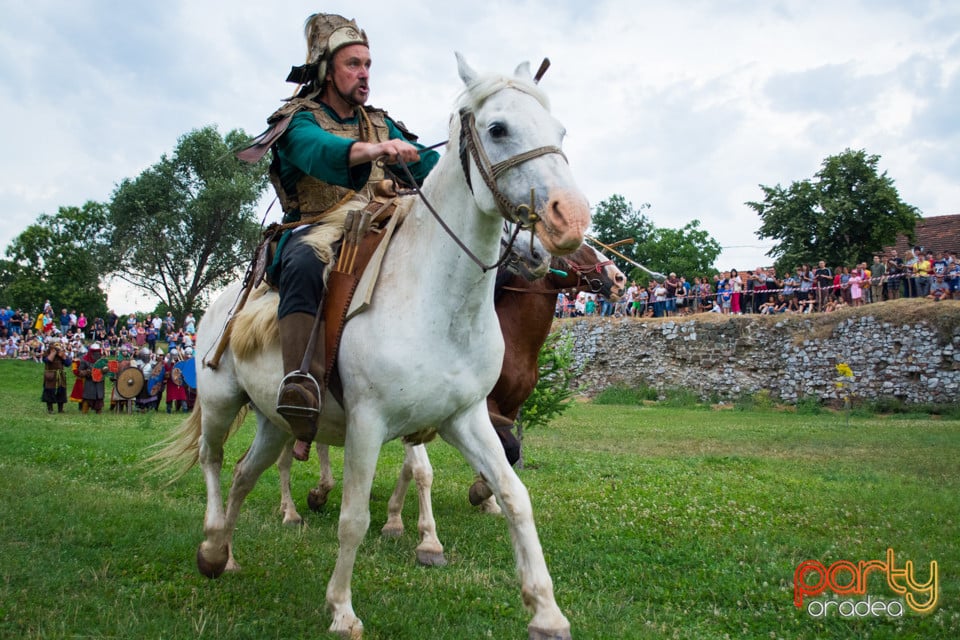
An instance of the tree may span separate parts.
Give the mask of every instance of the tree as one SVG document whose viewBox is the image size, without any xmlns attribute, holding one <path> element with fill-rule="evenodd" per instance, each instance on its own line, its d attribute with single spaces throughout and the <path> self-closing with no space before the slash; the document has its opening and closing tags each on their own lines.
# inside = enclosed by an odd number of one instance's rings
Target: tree
<svg viewBox="0 0 960 640">
<path fill-rule="evenodd" d="M 0 296 L 11 305 L 33 312 L 39 311 L 48 298 L 56 309 L 67 308 L 85 312 L 92 317 L 106 315 L 106 295 L 100 283 L 109 270 L 104 251 L 109 241 L 107 208 L 105 204 L 90 201 L 81 207 L 61 207 L 55 215 L 41 214 L 35 223 L 27 227 L 6 249 L 7 260 L 0 260 Z"/>
<path fill-rule="evenodd" d="M 618 245 L 615 250 L 637 263 L 644 265 L 653 271 L 666 274 L 672 272 L 691 278 L 696 275 L 705 275 L 714 273 L 713 263 L 722 251 L 719 243 L 700 227 L 700 220 L 693 220 L 680 229 L 658 228 L 641 212 L 651 206 L 645 203 L 637 210 L 620 195 L 615 194 L 595 207 L 591 227 L 593 235 L 601 242 L 610 245 L 627 238 L 634 240 L 632 244 Z M 649 274 L 615 255 L 609 256 L 630 279 L 645 282 Z"/>
<path fill-rule="evenodd" d="M 266 160 L 252 166 L 236 159 L 230 150 L 242 146 L 247 139 L 243 131 L 233 130 L 222 139 L 214 126 L 209 126 L 181 136 L 171 158 L 166 156 L 135 179 L 125 179 L 115 190 L 109 211 L 112 224 L 116 276 L 158 297 L 165 305 L 181 314 L 200 311 L 209 293 L 230 283 L 251 258 L 258 241 L 260 226 L 254 214 L 256 203 L 267 185 Z"/>
<path fill-rule="evenodd" d="M 867 260 L 885 246 L 893 245 L 901 232 L 911 238 L 920 211 L 902 201 L 892 179 L 885 172 L 878 174 L 879 156 L 847 149 L 843 153 L 824 159 L 820 171 L 811 179 L 792 183 L 788 188 L 759 185 L 764 194 L 763 202 L 746 202 L 762 219 L 761 228 L 756 233 L 760 239 L 771 238 L 779 241 L 767 254 L 775 259 L 778 272 L 791 271 L 800 263 L 814 264 L 821 259 L 830 264 L 852 265 Z"/>
<path fill-rule="evenodd" d="M 633 244 L 619 245 L 616 250 L 633 261 L 644 264 L 647 257 L 641 251 L 654 232 L 655 226 L 642 212 L 651 206 L 647 203 L 642 204 L 639 209 L 634 209 L 632 203 L 626 201 L 622 195 L 615 194 L 609 198 L 599 203 L 594 209 L 591 222 L 591 235 L 601 242 L 610 245 L 628 238 L 634 240 Z M 609 255 L 615 264 L 625 273 L 629 274 L 637 268 L 615 255 Z"/>
<path fill-rule="evenodd" d="M 666 273 L 674 272 L 691 280 L 695 276 L 712 275 L 715 271 L 713 265 L 722 250 L 720 244 L 701 228 L 699 220 L 693 220 L 680 229 L 656 228 L 646 246 L 641 249 L 649 265 L 656 265 L 659 271 Z"/>
</svg>

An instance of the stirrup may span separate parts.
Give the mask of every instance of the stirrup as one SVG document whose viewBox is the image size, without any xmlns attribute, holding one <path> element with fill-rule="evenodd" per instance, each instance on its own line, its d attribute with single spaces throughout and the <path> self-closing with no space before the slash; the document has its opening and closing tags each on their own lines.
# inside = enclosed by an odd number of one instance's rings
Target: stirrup
<svg viewBox="0 0 960 640">
<path fill-rule="evenodd" d="M 316 420 L 319 416 L 319 405 L 321 400 L 320 385 L 314 376 L 308 372 L 294 371 L 285 375 L 281 381 L 277 401 L 277 411 L 284 417 L 306 418 Z M 298 386 L 315 398 L 317 406 L 313 407 L 301 405 L 285 404 L 281 402 L 287 387 L 293 385 Z"/>
</svg>

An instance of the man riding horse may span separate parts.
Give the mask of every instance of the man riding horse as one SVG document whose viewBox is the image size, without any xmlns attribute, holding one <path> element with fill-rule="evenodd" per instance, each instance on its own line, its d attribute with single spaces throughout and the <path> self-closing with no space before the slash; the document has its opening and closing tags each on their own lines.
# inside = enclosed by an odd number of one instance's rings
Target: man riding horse
<svg viewBox="0 0 960 640">
<path fill-rule="evenodd" d="M 301 91 L 267 119 L 271 126 L 248 151 L 260 147 L 260 155 L 251 155 L 244 159 L 259 159 L 268 145 L 273 155 L 269 174 L 284 212 L 284 224 L 304 222 L 281 235 L 268 275 L 279 290 L 278 319 L 285 376 L 278 392 L 277 411 L 287 420 L 297 440 L 294 457 L 305 461 L 316 432 L 322 394 L 318 380 L 323 378 L 323 364 L 316 352 L 306 355 L 324 294 L 324 267 L 334 259 L 347 213 L 364 209 L 373 201 L 388 201 L 395 193 L 378 161 L 388 164 L 406 163 L 414 179 L 420 184 L 439 159 L 439 154 L 416 144 L 416 138 L 384 111 L 366 105 L 371 61 L 368 38 L 355 22 L 335 14 L 314 14 L 307 19 L 305 29 L 308 51 L 306 64 L 292 69 L 288 81 L 300 83 Z M 306 230 L 319 225 L 324 227 L 320 242 L 306 243 Z"/>
</svg>

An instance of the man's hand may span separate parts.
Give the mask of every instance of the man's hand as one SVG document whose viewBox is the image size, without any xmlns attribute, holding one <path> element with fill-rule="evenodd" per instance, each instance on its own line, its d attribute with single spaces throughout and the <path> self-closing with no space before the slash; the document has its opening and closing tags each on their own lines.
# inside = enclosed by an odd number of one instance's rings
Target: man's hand
<svg viewBox="0 0 960 640">
<path fill-rule="evenodd" d="M 419 152 L 416 147 L 402 140 L 393 139 L 378 143 L 372 143 L 358 142 L 352 145 L 350 153 L 350 165 L 354 166 L 375 161 L 381 158 L 388 164 L 395 164 L 402 160 L 406 163 L 413 163 L 419 160 Z"/>
</svg>

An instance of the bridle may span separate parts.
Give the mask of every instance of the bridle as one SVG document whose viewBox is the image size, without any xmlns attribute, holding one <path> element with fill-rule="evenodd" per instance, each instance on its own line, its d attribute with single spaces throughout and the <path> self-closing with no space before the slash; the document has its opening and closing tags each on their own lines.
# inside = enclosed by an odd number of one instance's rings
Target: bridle
<svg viewBox="0 0 960 640">
<path fill-rule="evenodd" d="M 579 289 L 580 283 L 584 283 L 589 286 L 592 293 L 600 293 L 604 286 L 603 280 L 599 277 L 590 278 L 590 274 L 595 273 L 599 276 L 605 268 L 613 264 L 612 260 L 606 260 L 593 265 L 581 265 L 574 262 L 568 258 L 557 258 L 569 266 L 578 277 L 579 282 L 577 286 Z"/>
<path fill-rule="evenodd" d="M 502 216 L 507 220 L 525 229 L 532 230 L 535 224 L 541 220 L 535 210 L 535 190 L 531 188 L 530 203 L 513 204 L 500 190 L 496 182 L 503 173 L 528 161 L 549 154 L 559 154 L 566 162 L 567 159 L 560 148 L 552 145 L 539 147 L 517 155 L 496 164 L 491 164 L 483 146 L 479 143 L 474 112 L 465 108 L 460 111 L 461 124 L 459 149 L 461 164 L 470 193 L 475 195 L 470 174 L 469 162 L 471 157 L 486 186 L 492 195 Z"/>
<path fill-rule="evenodd" d="M 399 163 L 407 182 L 448 235 L 484 273 L 500 266 L 508 259 L 513 243 L 521 229 L 533 230 L 536 224 L 543 224 L 549 230 L 548 222 L 536 213 L 535 190 L 531 187 L 529 203 L 514 204 L 498 187 L 497 180 L 507 171 L 539 157 L 550 154 L 558 154 L 568 161 L 560 148 L 552 145 L 540 147 L 524 152 L 495 164 L 491 163 L 479 139 L 479 135 L 476 129 L 475 116 L 471 110 L 465 108 L 460 110 L 460 136 L 459 145 L 460 159 L 467 185 L 471 194 L 475 195 L 470 174 L 470 164 L 471 158 L 484 183 L 492 195 L 499 211 L 504 219 L 516 225 L 514 232 L 503 254 L 497 262 L 491 265 L 485 265 L 456 235 L 445 222 L 418 187 L 405 162 Z"/>
</svg>

